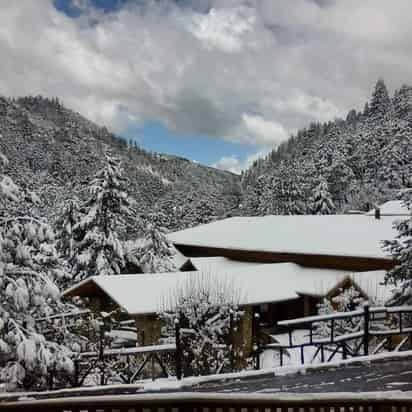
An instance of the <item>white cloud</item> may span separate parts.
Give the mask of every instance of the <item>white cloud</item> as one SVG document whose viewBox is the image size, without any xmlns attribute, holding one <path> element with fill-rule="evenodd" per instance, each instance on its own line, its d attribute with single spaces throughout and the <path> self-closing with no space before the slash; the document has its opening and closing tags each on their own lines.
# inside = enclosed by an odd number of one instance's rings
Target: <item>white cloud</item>
<svg viewBox="0 0 412 412">
<path fill-rule="evenodd" d="M 224 52 L 239 52 L 243 50 L 243 42 L 246 40 L 244 35 L 253 31 L 253 26 L 256 20 L 254 13 L 249 8 L 241 7 L 233 9 L 217 9 L 211 8 L 207 14 L 194 14 L 193 18 L 181 21 L 195 37 L 202 41 L 207 48 L 214 48 L 219 49 Z"/>
<path fill-rule="evenodd" d="M 242 124 L 250 134 L 250 140 L 253 142 L 258 142 L 264 144 L 273 144 L 271 145 L 276 146 L 288 137 L 288 133 L 284 127 L 279 123 L 275 121 L 270 121 L 263 118 L 262 116 L 258 115 L 243 114 L 242 119 L 243 120 Z"/>
<path fill-rule="evenodd" d="M 241 163 L 237 157 L 233 156 L 224 156 L 217 162 L 211 166 L 222 170 L 226 170 L 236 174 L 240 174 L 242 169 L 241 164 Z"/>
<path fill-rule="evenodd" d="M 242 160 L 235 156 L 223 156 L 220 160 L 211 166 L 222 170 L 226 170 L 231 172 L 235 174 L 239 174 L 246 169 L 252 165 L 254 161 L 265 156 L 269 153 L 271 149 L 270 147 L 266 147 L 258 152 L 248 156 Z"/>
<path fill-rule="evenodd" d="M 334 1 L 295 0 L 288 8 L 281 0 L 193 0 L 193 7 L 179 7 L 176 2 L 160 2 L 149 0 L 134 2 L 111 14 L 104 14 L 90 7 L 87 0 L 76 1 L 86 13 L 79 19 L 68 18 L 54 8 L 52 0 L 20 0 L 3 2 L 0 14 L 0 91 L 6 95 L 40 94 L 59 97 L 71 107 L 94 120 L 119 131 L 148 120 L 158 120 L 171 129 L 181 134 L 203 134 L 237 142 L 276 145 L 292 131 L 307 125 L 311 121 L 332 119 L 355 106 L 361 108 L 378 77 L 383 76 L 390 87 L 398 87 L 405 82 L 412 82 L 412 27 L 410 23 L 411 1 L 399 0 L 396 5 L 386 0 L 356 0 Z"/>
</svg>

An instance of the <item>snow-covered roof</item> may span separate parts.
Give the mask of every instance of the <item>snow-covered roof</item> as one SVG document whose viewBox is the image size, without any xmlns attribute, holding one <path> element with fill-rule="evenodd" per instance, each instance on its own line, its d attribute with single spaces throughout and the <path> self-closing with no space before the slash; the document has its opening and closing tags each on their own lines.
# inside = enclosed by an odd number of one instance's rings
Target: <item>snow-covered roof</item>
<svg viewBox="0 0 412 412">
<path fill-rule="evenodd" d="M 234 217 L 169 234 L 169 239 L 176 245 L 184 245 L 243 250 L 264 251 L 278 253 L 288 253 L 377 258 L 390 258 L 380 247 L 383 240 L 393 239 L 396 233 L 392 226 L 394 218 L 384 217 L 380 219 L 372 219 L 363 215 L 303 215 L 295 216 Z"/>
<path fill-rule="evenodd" d="M 191 258 L 190 260 L 195 268 L 196 269 L 205 273 L 223 272 L 230 271 L 236 269 L 242 269 L 254 267 L 262 264 L 262 263 L 239 261 L 231 259 L 224 257 L 218 256 L 216 257 L 211 257 Z"/>
<path fill-rule="evenodd" d="M 261 264 L 240 269 L 213 273 L 208 273 L 210 282 L 219 282 L 223 279 L 237 289 L 241 305 L 253 305 L 262 303 L 288 301 L 297 298 L 301 295 L 323 296 L 346 277 L 351 275 L 350 272 L 335 270 L 303 267 L 293 263 L 279 263 L 275 264 Z M 173 292 L 185 287 L 186 283 L 197 278 L 200 280 L 204 273 L 200 271 L 193 271 L 189 272 L 177 272 L 158 274 L 101 276 L 89 278 L 66 291 L 64 296 L 90 296 L 94 287 L 103 291 L 122 308 L 128 313 L 132 315 L 157 313 L 173 295 Z M 361 278 L 365 277 L 365 285 L 372 291 L 378 290 L 377 284 L 380 280 L 383 275 L 379 274 L 374 282 L 374 274 L 368 276 L 364 273 L 355 275 Z M 362 288 L 362 282 L 358 285 Z"/>
<path fill-rule="evenodd" d="M 361 289 L 368 297 L 378 304 L 385 304 L 392 295 L 392 287 L 384 284 L 385 279 L 386 271 L 381 270 L 379 271 L 374 271 L 355 273 L 350 275 L 352 279 Z"/>
<path fill-rule="evenodd" d="M 181 253 L 178 249 L 173 246 L 172 246 L 174 254 L 173 255 L 171 259 L 174 265 L 177 269 L 180 269 L 189 259 Z"/>
<path fill-rule="evenodd" d="M 411 212 L 408 209 L 401 200 L 391 200 L 379 206 L 381 216 L 409 216 Z M 375 209 L 373 209 L 366 213 L 366 215 L 370 216 L 374 216 L 375 212 Z"/>
</svg>

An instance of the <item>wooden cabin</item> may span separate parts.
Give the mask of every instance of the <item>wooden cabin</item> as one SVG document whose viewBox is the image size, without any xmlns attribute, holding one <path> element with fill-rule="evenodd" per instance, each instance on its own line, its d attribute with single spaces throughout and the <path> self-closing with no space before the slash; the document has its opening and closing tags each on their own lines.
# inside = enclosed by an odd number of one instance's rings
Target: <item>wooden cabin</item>
<svg viewBox="0 0 412 412">
<path fill-rule="evenodd" d="M 393 220 L 406 215 L 406 211 L 397 205 L 397 211 L 387 208 L 376 218 L 375 214 L 353 215 L 237 217 L 230 218 L 169 234 L 169 239 L 178 251 L 181 264 L 178 272 L 159 274 L 103 276 L 89 278 L 66 291 L 64 296 L 80 296 L 88 299 L 93 310 L 117 309 L 124 316 L 135 319 L 138 332 L 138 345 L 156 344 L 160 338 L 161 324 L 157 316 L 166 297 L 186 280 L 206 273 L 218 279 L 227 278 L 241 290 L 239 304 L 245 312 L 237 339 L 245 355 L 251 352 L 253 338 L 254 314 L 259 313 L 259 320 L 264 327 L 273 329 L 278 321 L 316 314 L 319 301 L 325 297 L 332 296 L 337 289 L 354 285 L 369 299 L 384 301 L 388 296 L 388 290 L 382 284 L 386 271 L 394 266 L 395 262 L 382 248 L 382 241 L 394 238 Z"/>
</svg>

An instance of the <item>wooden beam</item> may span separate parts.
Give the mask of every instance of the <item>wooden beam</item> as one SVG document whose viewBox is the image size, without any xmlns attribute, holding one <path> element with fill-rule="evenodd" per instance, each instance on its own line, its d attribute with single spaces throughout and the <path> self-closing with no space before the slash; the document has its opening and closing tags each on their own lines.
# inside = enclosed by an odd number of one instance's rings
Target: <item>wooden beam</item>
<svg viewBox="0 0 412 412">
<path fill-rule="evenodd" d="M 395 262 L 389 258 L 358 257 L 330 255 L 289 253 L 252 250 L 242 250 L 227 248 L 221 248 L 181 244 L 175 243 L 174 246 L 187 257 L 212 257 L 221 256 L 240 261 L 267 263 L 283 263 L 292 262 L 304 266 L 311 267 L 337 269 L 355 271 L 389 270 L 394 267 Z"/>
</svg>

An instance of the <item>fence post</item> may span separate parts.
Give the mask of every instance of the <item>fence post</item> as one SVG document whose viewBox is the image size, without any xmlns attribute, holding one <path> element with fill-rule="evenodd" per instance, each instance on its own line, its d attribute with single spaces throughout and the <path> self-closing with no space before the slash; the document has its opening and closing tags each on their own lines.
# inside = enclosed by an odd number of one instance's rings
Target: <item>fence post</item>
<svg viewBox="0 0 412 412">
<path fill-rule="evenodd" d="M 175 336 L 176 350 L 175 354 L 176 370 L 176 378 L 179 380 L 183 379 L 182 378 L 182 355 L 181 342 L 180 325 L 180 321 L 177 317 L 174 321 L 175 325 Z"/>
<path fill-rule="evenodd" d="M 364 353 L 367 356 L 369 353 L 369 331 L 370 313 L 370 309 L 368 304 L 367 303 L 364 307 L 364 335 L 363 339 Z"/>
<path fill-rule="evenodd" d="M 347 358 L 347 349 L 346 344 L 347 343 L 343 342 L 342 347 L 342 357 L 345 361 Z"/>
<path fill-rule="evenodd" d="M 233 373 L 234 369 L 234 314 L 232 309 L 230 309 L 229 326 L 230 331 L 229 332 L 230 334 L 229 339 L 230 349 L 229 356 L 230 368 Z"/>
<path fill-rule="evenodd" d="M 72 386 L 75 387 L 79 386 L 80 370 L 80 360 L 76 358 L 73 362 L 74 364 L 74 375 L 72 383 Z"/>
<path fill-rule="evenodd" d="M 255 332 L 253 349 L 255 353 L 255 369 L 258 370 L 260 369 L 260 321 L 259 323 L 260 318 L 260 314 L 256 312 L 253 317 L 254 322 L 255 326 L 254 328 Z"/>
<path fill-rule="evenodd" d="M 105 372 L 104 353 L 104 345 L 105 329 L 103 325 L 101 325 L 99 333 L 100 341 L 99 352 L 100 372 L 101 370 L 100 377 L 100 385 L 104 385 L 105 379 Z"/>
</svg>

